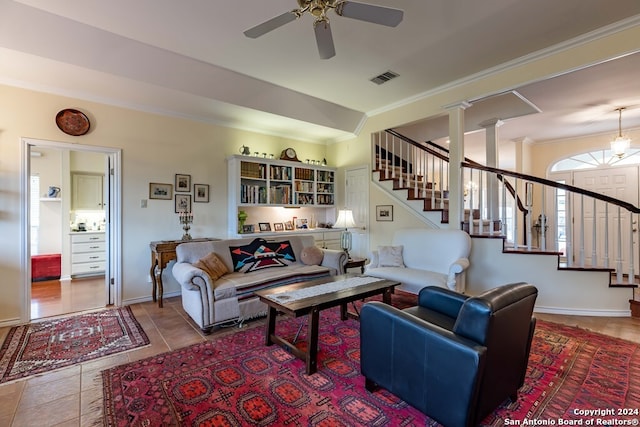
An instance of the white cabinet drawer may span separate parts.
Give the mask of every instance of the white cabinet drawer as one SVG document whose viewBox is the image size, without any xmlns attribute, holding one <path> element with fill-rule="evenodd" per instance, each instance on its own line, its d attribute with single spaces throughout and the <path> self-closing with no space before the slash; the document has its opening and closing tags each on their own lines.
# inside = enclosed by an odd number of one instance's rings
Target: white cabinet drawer
<svg viewBox="0 0 640 427">
<path fill-rule="evenodd" d="M 74 254 L 78 253 L 91 252 L 98 252 L 106 250 L 106 245 L 104 241 L 100 242 L 84 243 L 72 243 L 72 253 Z M 75 255 L 74 258 L 75 261 Z"/>
<path fill-rule="evenodd" d="M 103 260 L 102 262 L 80 263 L 73 263 L 71 266 L 71 275 L 91 274 L 95 274 L 104 273 L 105 269 L 105 263 Z"/>
<path fill-rule="evenodd" d="M 85 253 L 79 253 L 73 255 L 73 264 L 78 263 L 91 262 L 93 263 L 106 260 L 106 256 L 105 252 L 96 252 L 94 253 L 89 252 Z"/>
<path fill-rule="evenodd" d="M 105 237 L 104 233 L 93 233 L 89 234 L 71 234 L 71 243 L 81 243 L 100 242 L 105 242 Z"/>
</svg>

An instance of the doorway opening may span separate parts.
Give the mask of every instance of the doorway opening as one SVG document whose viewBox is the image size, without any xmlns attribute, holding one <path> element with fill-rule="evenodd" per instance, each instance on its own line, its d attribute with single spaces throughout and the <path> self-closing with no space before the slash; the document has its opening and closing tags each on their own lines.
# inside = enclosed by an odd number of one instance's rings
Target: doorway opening
<svg viewBox="0 0 640 427">
<path fill-rule="evenodd" d="M 22 205 L 24 212 L 22 216 L 22 246 L 24 285 L 24 307 L 22 316 L 25 321 L 101 308 L 110 305 L 119 305 L 121 300 L 120 271 L 120 176 L 120 150 L 40 140 L 23 139 Z"/>
</svg>

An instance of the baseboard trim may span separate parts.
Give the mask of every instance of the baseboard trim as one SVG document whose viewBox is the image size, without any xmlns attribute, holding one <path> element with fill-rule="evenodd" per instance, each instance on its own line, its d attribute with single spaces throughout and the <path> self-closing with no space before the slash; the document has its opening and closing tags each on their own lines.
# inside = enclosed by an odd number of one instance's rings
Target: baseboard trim
<svg viewBox="0 0 640 427">
<path fill-rule="evenodd" d="M 606 317 L 631 317 L 631 310 L 610 310 L 588 309 L 574 309 L 570 308 L 548 307 L 535 306 L 534 312 L 546 314 L 555 314 L 562 315 L 583 316 Z"/>
<path fill-rule="evenodd" d="M 139 298 L 123 299 L 122 301 L 122 305 L 124 306 L 139 303 L 143 303 L 147 302 L 152 301 L 152 296 L 148 295 L 150 296 L 138 297 Z M 164 293 L 163 296 L 163 300 L 170 297 L 179 296 L 181 295 L 181 291 L 173 291 L 175 292 Z"/>
<path fill-rule="evenodd" d="M 20 320 L 20 318 L 12 318 L 14 319 L 10 319 L 0 320 L 0 327 L 10 327 L 22 324 L 22 323 Z"/>
</svg>

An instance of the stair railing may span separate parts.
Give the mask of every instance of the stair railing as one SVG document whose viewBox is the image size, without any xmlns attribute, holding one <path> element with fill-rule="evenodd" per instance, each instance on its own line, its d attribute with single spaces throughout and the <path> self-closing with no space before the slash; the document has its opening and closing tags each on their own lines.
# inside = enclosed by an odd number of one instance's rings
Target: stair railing
<svg viewBox="0 0 640 427">
<path fill-rule="evenodd" d="M 497 235 L 506 238 L 505 246 L 514 250 L 556 252 L 563 256 L 566 268 L 598 268 L 615 271 L 617 283 L 624 283 L 624 275 L 633 283 L 638 254 L 634 242 L 640 208 L 620 200 L 573 186 L 529 175 L 481 165 L 468 158 L 461 165 L 462 173 L 461 188 L 453 192 L 455 197 L 462 193 L 464 198 L 461 227 L 471 234 Z M 448 150 L 431 142 L 416 142 L 391 129 L 372 134 L 372 163 L 383 179 L 393 179 L 395 188 L 410 189 L 414 198 L 425 198 L 425 208 L 443 209 L 443 217 L 447 216 L 449 189 L 448 180 L 449 168 Z M 554 227 L 551 234 L 556 238 L 548 240 L 546 232 L 550 227 Z M 532 224 L 534 211 L 539 214 L 537 222 Z"/>
<path fill-rule="evenodd" d="M 372 164 L 375 170 L 380 171 L 382 179 L 392 179 L 397 181 L 397 188 L 405 188 L 411 190 L 414 198 L 425 198 L 431 209 L 446 209 L 449 190 L 449 157 L 436 145 L 431 143 L 423 143 L 414 141 L 392 130 L 388 130 L 372 134 Z"/>
<path fill-rule="evenodd" d="M 638 256 L 634 241 L 640 208 L 621 200 L 567 184 L 533 176 L 485 166 L 469 162 L 462 162 L 465 189 L 471 186 L 477 181 L 479 197 L 486 199 L 480 184 L 501 176 L 502 192 L 499 201 L 501 207 L 498 219 L 490 217 L 485 205 L 476 203 L 477 224 L 492 224 L 499 221 L 507 238 L 507 243 L 515 250 L 557 252 L 565 256 L 566 268 L 615 270 L 616 283 L 633 283 Z M 529 213 L 521 225 L 512 219 L 510 212 L 516 212 L 515 202 L 522 195 L 524 206 Z M 527 239 L 520 240 L 512 236 L 518 236 L 518 227 L 525 227 Z M 508 182 L 517 194 L 515 198 L 505 195 Z M 550 226 L 555 228 L 550 235 L 556 236 L 550 243 L 545 234 Z M 536 224 L 531 223 L 534 206 L 539 218 Z M 533 245 L 534 228 L 539 240 Z M 478 230 L 471 228 L 469 233 L 473 234 Z"/>
</svg>

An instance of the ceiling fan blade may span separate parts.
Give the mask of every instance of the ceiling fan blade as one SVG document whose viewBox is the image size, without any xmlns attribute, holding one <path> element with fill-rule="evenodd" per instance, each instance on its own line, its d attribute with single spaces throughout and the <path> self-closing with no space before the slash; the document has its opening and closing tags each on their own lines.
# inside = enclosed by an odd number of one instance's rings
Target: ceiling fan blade
<svg viewBox="0 0 640 427">
<path fill-rule="evenodd" d="M 328 59 L 335 56 L 335 49 L 331 30 L 329 22 L 325 20 L 321 20 L 314 23 L 314 28 L 316 39 L 319 55 L 321 59 Z"/>
<path fill-rule="evenodd" d="M 251 38 L 257 38 L 294 20 L 297 19 L 297 15 L 292 12 L 286 12 L 282 14 L 262 23 L 247 30 L 243 32 L 245 36 Z"/>
<path fill-rule="evenodd" d="M 391 27 L 397 26 L 403 19 L 403 10 L 368 4 L 350 1 L 346 1 L 336 8 L 336 13 L 341 16 L 364 21 L 383 25 Z"/>
</svg>

